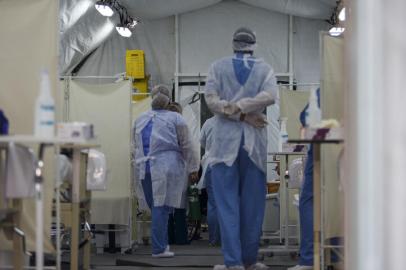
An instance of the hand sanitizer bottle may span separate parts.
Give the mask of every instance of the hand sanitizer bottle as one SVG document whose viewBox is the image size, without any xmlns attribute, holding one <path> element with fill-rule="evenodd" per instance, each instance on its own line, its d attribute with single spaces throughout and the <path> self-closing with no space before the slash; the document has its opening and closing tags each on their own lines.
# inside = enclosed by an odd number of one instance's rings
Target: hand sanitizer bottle
<svg viewBox="0 0 406 270">
<path fill-rule="evenodd" d="M 41 73 L 40 82 L 40 93 L 36 100 L 35 109 L 35 118 L 34 122 L 35 126 L 34 134 L 36 137 L 47 138 L 53 138 L 55 130 L 55 105 L 54 100 L 51 95 L 51 90 L 49 74 L 47 70 L 43 70 Z"/>
</svg>

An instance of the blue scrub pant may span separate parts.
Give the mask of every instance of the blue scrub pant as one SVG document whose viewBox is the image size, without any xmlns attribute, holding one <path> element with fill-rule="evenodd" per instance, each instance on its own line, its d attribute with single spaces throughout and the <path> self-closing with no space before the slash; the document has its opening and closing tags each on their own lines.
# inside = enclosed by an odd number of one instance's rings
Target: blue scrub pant
<svg viewBox="0 0 406 270">
<path fill-rule="evenodd" d="M 301 237 L 300 244 L 300 258 L 299 263 L 300 265 L 311 266 L 313 265 L 313 204 L 313 150 L 314 149 L 310 148 L 307 159 L 305 167 L 304 176 L 304 181 L 299 201 L 300 228 Z"/>
<path fill-rule="evenodd" d="M 168 222 L 169 214 L 172 210 L 172 207 L 163 206 L 157 207 L 153 206 L 153 198 L 151 177 L 151 173 L 146 173 L 145 178 L 142 182 L 143 189 L 146 201 L 151 210 L 152 217 L 151 228 L 152 250 L 152 254 L 158 254 L 164 252 L 168 244 Z"/>
<path fill-rule="evenodd" d="M 220 229 L 218 220 L 217 215 L 217 208 L 215 202 L 211 180 L 211 172 L 209 168 L 208 168 L 205 175 L 206 188 L 207 192 L 208 199 L 207 206 L 207 219 L 209 235 L 209 243 L 213 245 L 220 243 Z"/>
<path fill-rule="evenodd" d="M 220 226 L 222 251 L 224 258 L 225 265 L 228 267 L 240 265 L 251 265 L 256 263 L 264 215 L 266 190 L 266 176 L 250 159 L 247 152 L 240 146 L 239 152 L 237 158 L 231 167 L 223 163 L 212 166 L 211 172 L 213 192 L 217 208 L 218 218 Z"/>
<path fill-rule="evenodd" d="M 313 266 L 314 251 L 313 218 L 313 149 L 314 148 L 310 147 L 305 167 L 304 176 L 304 181 L 300 197 L 299 204 L 300 226 L 301 235 L 300 250 L 300 257 L 299 264 L 306 266 Z M 341 239 L 335 237 L 328 240 L 329 243 L 333 245 L 341 244 Z M 332 253 L 331 256 L 332 261 L 335 262 L 339 260 L 335 253 Z"/>
</svg>

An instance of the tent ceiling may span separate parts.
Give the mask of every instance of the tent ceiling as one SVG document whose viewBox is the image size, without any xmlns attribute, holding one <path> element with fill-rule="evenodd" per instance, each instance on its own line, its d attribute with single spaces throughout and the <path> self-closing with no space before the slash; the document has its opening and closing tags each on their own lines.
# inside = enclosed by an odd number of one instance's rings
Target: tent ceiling
<svg viewBox="0 0 406 270">
<path fill-rule="evenodd" d="M 142 0 L 121 0 L 121 3 L 126 6 L 130 14 L 141 19 L 155 19 L 196 10 L 221 2 L 222 0 Z M 224 1 L 240 1 L 253 6 L 286 14 L 316 19 L 327 19 L 331 14 L 332 9 L 336 4 L 336 0 L 223 0 Z"/>
<path fill-rule="evenodd" d="M 266 9 L 268 10 L 301 17 L 316 19 L 327 19 L 331 14 L 332 10 L 336 4 L 334 0 L 271 0 L 273 1 L 265 0 L 240 0 L 240 1 L 253 6 Z"/>
<path fill-rule="evenodd" d="M 146 19 L 156 19 L 161 18 L 192 11 L 210 6 L 211 5 L 221 2 L 221 0 L 157 0 L 119 0 L 127 9 L 130 14 L 137 18 Z"/>
<path fill-rule="evenodd" d="M 116 15 L 110 18 L 103 17 L 98 14 L 93 7 L 96 0 L 60 0 L 60 30 L 61 34 L 60 59 L 60 68 L 61 74 L 69 74 L 85 57 L 110 36 L 118 19 Z M 193 11 L 213 5 L 223 1 L 238 1 L 252 6 L 295 16 L 316 19 L 325 19 L 329 18 L 333 9 L 336 4 L 336 0 L 119 0 L 127 9 L 130 15 L 136 18 L 143 20 L 157 19 Z"/>
</svg>

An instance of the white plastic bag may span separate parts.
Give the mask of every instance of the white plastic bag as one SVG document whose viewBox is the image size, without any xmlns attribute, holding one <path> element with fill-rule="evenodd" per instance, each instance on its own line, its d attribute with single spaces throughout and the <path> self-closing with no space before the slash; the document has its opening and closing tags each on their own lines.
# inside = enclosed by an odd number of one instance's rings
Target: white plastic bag
<svg viewBox="0 0 406 270">
<path fill-rule="evenodd" d="M 104 153 L 94 149 L 90 149 L 88 152 L 87 178 L 87 190 L 107 190 L 107 172 L 106 159 Z"/>
<path fill-rule="evenodd" d="M 303 182 L 304 172 L 304 163 L 303 158 L 297 158 L 292 161 L 289 166 L 289 188 L 301 188 Z"/>
<path fill-rule="evenodd" d="M 35 176 L 36 160 L 35 156 L 32 150 L 24 146 L 19 145 L 14 143 L 10 143 L 8 149 L 6 168 L 6 198 L 28 198 L 34 196 Z"/>
</svg>

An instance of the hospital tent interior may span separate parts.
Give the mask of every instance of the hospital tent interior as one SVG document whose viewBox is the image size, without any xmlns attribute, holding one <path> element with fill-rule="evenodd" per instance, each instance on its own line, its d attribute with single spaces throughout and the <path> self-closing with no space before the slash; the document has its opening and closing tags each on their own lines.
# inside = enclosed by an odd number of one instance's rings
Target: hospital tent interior
<svg viewBox="0 0 406 270">
<path fill-rule="evenodd" d="M 312 160 L 312 210 L 311 214 L 313 267 L 302 269 L 329 270 L 406 270 L 406 257 L 403 252 L 406 241 L 406 171 L 405 122 L 400 120 L 406 114 L 404 82 L 406 71 L 406 36 L 404 32 L 406 3 L 402 0 L 69 0 L 0 0 L 0 269 L 86 269 L 105 270 L 213 269 L 213 265 L 224 264 L 221 245 L 210 245 L 207 211 L 207 192 L 191 184 L 186 199 L 186 238 L 184 242 L 171 244 L 175 258 L 151 258 L 151 213 L 142 209 L 138 203 L 135 168 L 139 162 L 135 155 L 134 122 L 151 109 L 153 86 L 164 84 L 170 91 L 170 100 L 181 105 L 193 151 L 201 158 L 206 153 L 200 142 L 202 125 L 214 115 L 205 98 L 205 88 L 211 63 L 233 54 L 233 34 L 240 26 L 252 29 L 256 36 L 254 55 L 272 66 L 276 80 L 279 100 L 262 111 L 267 123 L 266 198 L 258 260 L 272 270 L 284 270 L 299 264 L 301 256 L 301 199 L 307 161 Z M 301 118 L 302 110 L 318 103 L 321 117 L 315 125 L 304 127 Z M 38 135 L 38 112 L 41 108 L 52 114 L 52 126 L 46 135 Z M 53 102 L 51 107 L 38 106 L 46 88 Z"/>
</svg>

